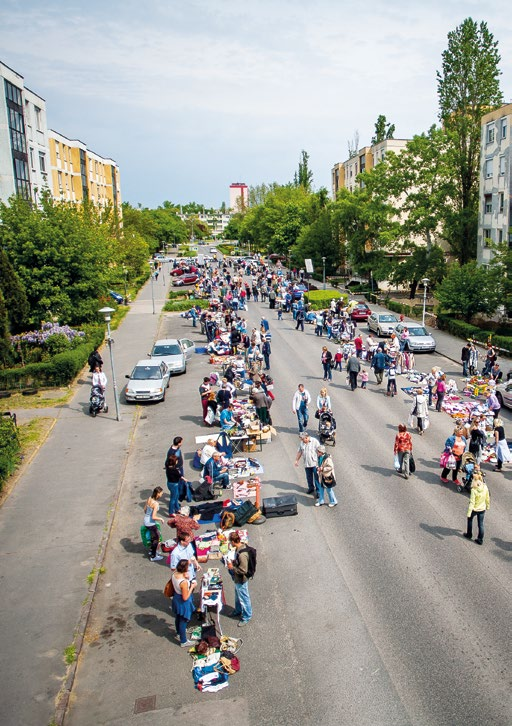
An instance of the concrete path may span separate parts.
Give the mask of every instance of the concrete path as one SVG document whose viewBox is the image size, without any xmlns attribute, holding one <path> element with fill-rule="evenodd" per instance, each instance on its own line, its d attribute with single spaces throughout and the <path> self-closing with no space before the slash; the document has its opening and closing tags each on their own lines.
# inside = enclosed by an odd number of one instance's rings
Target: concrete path
<svg viewBox="0 0 512 726">
<path fill-rule="evenodd" d="M 51 722 L 55 709 L 55 701 L 67 669 L 63 656 L 64 650 L 72 644 L 80 613 L 88 598 L 89 583 L 87 579 L 94 566 L 125 465 L 136 414 L 135 407 L 121 406 L 121 422 L 116 422 L 110 363 L 106 349 L 103 353 L 108 380 L 107 399 L 110 411 L 93 419 L 88 414 L 90 380 L 85 368 L 74 397 L 62 408 L 44 409 L 43 416 L 57 416 L 57 421 L 47 441 L 19 481 L 0 511 L 0 584 L 2 595 L 0 610 L 0 643 L 3 656 L 0 661 L 0 710 L 2 723 L 40 726 Z M 119 391 L 124 387 L 124 374 L 130 372 L 137 359 L 145 357 L 156 335 L 170 277 L 166 272 L 154 285 L 156 314 L 152 314 L 151 287 L 149 283 L 142 289 L 119 329 L 113 332 L 117 381 Z"/>
</svg>

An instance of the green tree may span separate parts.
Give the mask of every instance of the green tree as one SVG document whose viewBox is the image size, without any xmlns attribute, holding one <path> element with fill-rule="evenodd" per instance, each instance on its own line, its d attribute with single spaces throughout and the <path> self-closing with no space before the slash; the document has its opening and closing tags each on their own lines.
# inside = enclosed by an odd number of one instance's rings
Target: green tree
<svg viewBox="0 0 512 726">
<path fill-rule="evenodd" d="M 322 257 L 325 257 L 326 275 L 335 274 L 342 260 L 342 247 L 340 243 L 338 225 L 333 218 L 333 211 L 331 206 L 323 207 L 317 219 L 310 224 L 302 228 L 296 244 L 293 248 L 293 258 L 303 265 L 304 259 L 311 258 L 316 272 L 322 275 L 323 269 Z"/>
<path fill-rule="evenodd" d="M 488 270 L 482 266 L 478 266 L 474 260 L 462 266 L 456 263 L 451 266 L 448 273 L 436 289 L 436 296 L 444 311 L 460 314 L 468 323 L 476 313 L 493 314 L 501 303 L 503 293 L 499 278 L 495 270 Z"/>
<path fill-rule="evenodd" d="M 313 174 L 309 167 L 309 155 L 306 151 L 302 150 L 298 170 L 294 176 L 294 185 L 302 187 L 307 192 L 311 191 L 313 179 Z"/>
<path fill-rule="evenodd" d="M 374 145 L 387 139 L 393 139 L 395 131 L 395 125 L 387 122 L 386 115 L 379 115 L 377 120 L 375 124 L 375 132 L 370 144 Z"/>
<path fill-rule="evenodd" d="M 0 247 L 0 291 L 7 316 L 7 330 L 14 334 L 24 329 L 24 325 L 29 311 L 29 307 L 26 294 L 18 276 L 9 261 L 4 251 Z"/>
<path fill-rule="evenodd" d="M 451 150 L 451 159 L 456 187 L 453 211 L 446 225 L 446 233 L 453 253 L 462 264 L 476 256 L 476 240 L 478 208 L 481 120 L 482 115 L 501 105 L 503 99 L 499 82 L 500 71 L 498 45 L 485 22 L 477 23 L 468 17 L 462 24 L 448 34 L 448 46 L 442 56 L 442 71 L 437 73 L 437 80 L 439 104 L 439 117 L 449 137 Z"/>
</svg>

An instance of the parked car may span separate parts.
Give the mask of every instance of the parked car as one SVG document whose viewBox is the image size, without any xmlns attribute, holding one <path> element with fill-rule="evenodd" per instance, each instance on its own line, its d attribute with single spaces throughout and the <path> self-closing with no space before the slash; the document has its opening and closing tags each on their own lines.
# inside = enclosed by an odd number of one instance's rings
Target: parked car
<svg viewBox="0 0 512 726">
<path fill-rule="evenodd" d="M 357 303 L 350 312 L 350 316 L 353 321 L 358 322 L 363 321 L 367 321 L 372 312 L 368 306 L 364 303 Z"/>
<path fill-rule="evenodd" d="M 390 336 L 398 322 L 398 318 L 394 314 L 386 313 L 379 313 L 373 312 L 368 318 L 368 329 L 376 333 L 379 337 L 386 336 Z"/>
<path fill-rule="evenodd" d="M 148 401 L 161 401 L 165 400 L 166 390 L 169 385 L 170 371 L 164 360 L 158 361 L 150 360 L 139 360 L 131 374 L 125 376 L 129 380 L 125 389 L 125 397 L 127 402 Z"/>
<path fill-rule="evenodd" d="M 173 284 L 176 286 L 192 285 L 196 283 L 199 278 L 198 274 L 192 273 L 185 273 L 179 277 Z"/>
<path fill-rule="evenodd" d="M 407 327 L 409 334 L 405 347 L 408 350 L 414 353 L 419 352 L 435 352 L 436 346 L 436 342 L 433 336 L 428 332 L 424 326 L 414 321 L 403 321 L 396 325 L 394 331 L 400 341 L 401 335 L 405 327 Z"/>
<path fill-rule="evenodd" d="M 191 357 L 195 349 L 195 343 L 187 339 L 162 339 L 155 342 L 151 351 L 148 355 L 154 361 L 164 361 L 168 367 L 171 374 L 178 373 L 186 373 L 187 360 Z"/>
<path fill-rule="evenodd" d="M 304 293 L 308 291 L 308 287 L 301 283 L 294 286 L 292 292 L 292 296 L 293 300 L 300 300 L 302 297 Z"/>
<path fill-rule="evenodd" d="M 185 268 L 183 267 L 177 267 L 172 270 L 171 269 L 170 275 L 173 276 L 180 276 L 184 274 L 185 274 Z"/>
<path fill-rule="evenodd" d="M 495 389 L 496 395 L 501 407 L 512 408 L 512 380 L 510 380 L 505 382 L 498 384 Z"/>
<path fill-rule="evenodd" d="M 118 293 L 114 292 L 116 291 L 109 290 L 109 294 L 110 296 L 116 303 L 121 304 L 124 302 L 124 297 Z"/>
</svg>

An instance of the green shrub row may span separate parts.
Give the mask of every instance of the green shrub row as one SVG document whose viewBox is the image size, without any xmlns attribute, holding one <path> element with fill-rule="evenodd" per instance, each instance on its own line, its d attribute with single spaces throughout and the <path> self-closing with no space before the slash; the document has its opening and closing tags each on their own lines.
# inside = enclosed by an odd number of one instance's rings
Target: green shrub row
<svg viewBox="0 0 512 726">
<path fill-rule="evenodd" d="M 310 304 L 310 309 L 313 310 L 325 309 L 329 307 L 332 299 L 337 299 L 342 298 L 345 305 L 348 301 L 348 295 L 337 290 L 314 290 L 304 294 L 305 301 Z"/>
<path fill-rule="evenodd" d="M 235 247 L 231 245 L 223 244 L 219 244 L 215 246 L 217 247 L 217 248 L 223 255 L 232 256 L 234 253 Z"/>
<path fill-rule="evenodd" d="M 444 313 L 438 313 L 437 320 L 439 329 L 444 330 L 456 336 L 467 340 L 472 339 L 480 342 L 486 344 L 489 340 L 500 349 L 508 354 L 512 354 L 512 337 L 508 336 L 494 334 L 492 331 L 483 329 L 461 320 L 456 319 Z"/>
<path fill-rule="evenodd" d="M 194 299 L 190 300 L 180 300 L 168 301 L 164 306 L 163 310 L 167 312 L 175 312 L 188 311 L 193 306 L 197 306 L 197 305 L 203 309 L 207 309 L 209 306 L 209 300 L 203 299 Z"/>
<path fill-rule="evenodd" d="M 421 317 L 422 315 L 423 309 L 422 305 L 408 305 L 404 303 L 400 303 L 386 298 L 385 305 L 389 310 L 397 313 L 402 314 L 409 317 Z"/>
<path fill-rule="evenodd" d="M 11 418 L 0 418 L 0 492 L 7 477 L 14 472 L 19 461 L 20 445 L 16 427 Z"/>
</svg>

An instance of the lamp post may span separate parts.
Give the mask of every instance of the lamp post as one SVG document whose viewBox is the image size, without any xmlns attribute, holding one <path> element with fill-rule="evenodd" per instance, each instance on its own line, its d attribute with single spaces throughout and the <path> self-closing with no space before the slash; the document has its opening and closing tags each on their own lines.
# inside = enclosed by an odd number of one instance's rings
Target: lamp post
<svg viewBox="0 0 512 726">
<path fill-rule="evenodd" d="M 422 324 L 424 327 L 425 323 L 426 303 L 427 292 L 427 288 L 430 282 L 430 280 L 426 277 L 422 279 L 423 286 L 424 284 L 423 305 Z"/>
<path fill-rule="evenodd" d="M 323 268 L 323 288 L 325 291 L 326 287 L 326 283 L 325 270 L 325 263 L 326 259 L 324 255 L 322 258 Z"/>
<path fill-rule="evenodd" d="M 116 412 L 116 420 L 119 421 L 121 420 L 120 416 L 119 405 L 115 372 L 113 350 L 112 346 L 114 342 L 111 336 L 111 331 L 110 327 L 111 315 L 115 310 L 109 307 L 105 307 L 97 311 L 103 315 L 107 326 L 107 342 L 109 349 L 110 358 L 112 373 L 113 388 Z"/>
<path fill-rule="evenodd" d="M 154 289 L 154 268 L 155 267 L 151 266 L 150 276 L 151 286 L 152 309 L 152 313 L 155 314 L 155 310 Z"/>
</svg>

